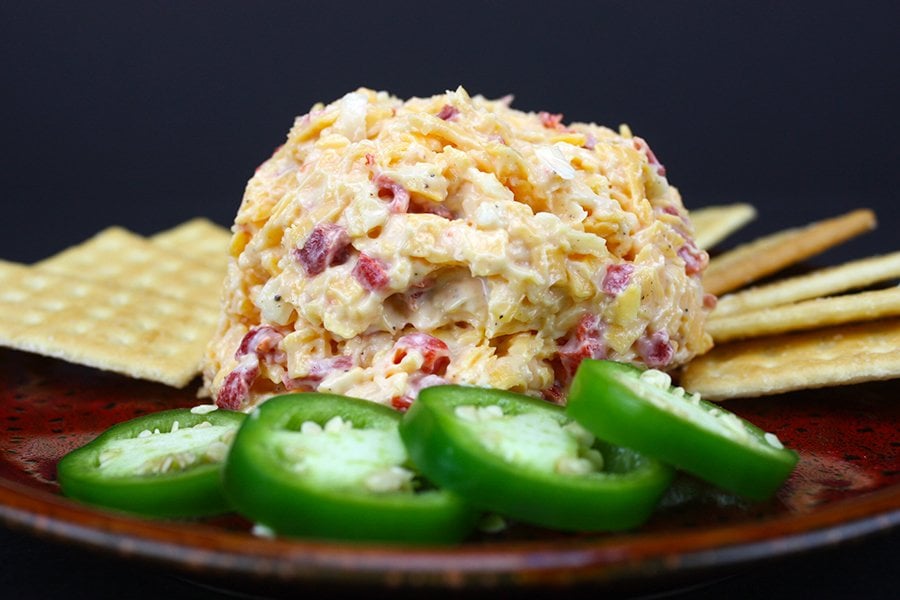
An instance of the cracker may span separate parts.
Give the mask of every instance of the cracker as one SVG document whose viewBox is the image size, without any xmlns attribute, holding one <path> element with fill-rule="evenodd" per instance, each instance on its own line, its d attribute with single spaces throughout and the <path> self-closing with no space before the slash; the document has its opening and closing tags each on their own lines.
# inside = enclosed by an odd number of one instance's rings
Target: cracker
<svg viewBox="0 0 900 600">
<path fill-rule="evenodd" d="M 0 267 L 0 345 L 53 357 L 71 362 L 182 388 L 197 375 L 206 344 L 213 332 L 217 317 L 215 310 L 203 305 L 192 305 L 144 290 L 122 287 L 87 279 L 80 279 L 45 268 L 3 263 Z"/>
<path fill-rule="evenodd" d="M 804 227 L 788 229 L 758 239 L 738 247 L 712 259 L 703 277 L 705 291 L 716 295 L 735 290 L 782 269 L 826 250 L 875 227 L 876 221 L 874 213 L 867 209 L 859 209 L 834 218 L 816 222 Z"/>
<path fill-rule="evenodd" d="M 871 285 L 900 277 L 900 252 L 848 262 L 838 266 L 819 270 L 809 274 L 781 280 L 772 284 L 752 288 L 724 296 L 719 299 L 713 314 L 714 318 L 797 302 L 813 298 L 828 296 Z"/>
<path fill-rule="evenodd" d="M 691 210 L 689 214 L 694 230 L 694 241 L 702 249 L 710 249 L 757 217 L 757 211 L 752 205 L 740 203 L 730 205 L 710 206 Z"/>
<path fill-rule="evenodd" d="M 229 230 L 205 218 L 197 217 L 151 236 L 150 240 L 155 244 L 174 254 L 202 263 L 208 267 L 224 274 L 227 265 L 228 251 L 231 235 Z"/>
<path fill-rule="evenodd" d="M 706 324 L 706 330 L 716 343 L 737 339 L 762 336 L 852 322 L 873 320 L 893 316 L 900 316 L 900 286 L 892 288 L 824 298 L 818 298 L 792 304 L 709 319 Z"/>
<path fill-rule="evenodd" d="M 900 374 L 900 319 L 891 319 L 829 328 L 806 332 L 763 338 L 720 346 L 688 363 L 681 375 L 679 384 L 691 392 L 697 392 L 711 400 L 768 395 L 797 390 L 897 378 Z"/>
<path fill-rule="evenodd" d="M 110 227 L 84 242 L 36 264 L 45 269 L 121 287 L 143 290 L 170 297 L 189 303 L 218 307 L 219 290 L 222 282 L 222 273 L 168 251 L 140 236 L 119 227 Z"/>
</svg>

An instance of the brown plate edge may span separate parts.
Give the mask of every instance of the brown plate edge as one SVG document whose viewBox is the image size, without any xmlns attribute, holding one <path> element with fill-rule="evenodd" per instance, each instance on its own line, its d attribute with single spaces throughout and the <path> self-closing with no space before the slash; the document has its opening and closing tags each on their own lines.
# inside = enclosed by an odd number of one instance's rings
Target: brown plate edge
<svg viewBox="0 0 900 600">
<path fill-rule="evenodd" d="M 291 585 L 310 583 L 376 585 L 388 587 L 485 588 L 512 586 L 568 586 L 586 583 L 598 584 L 700 572 L 787 556 L 858 540 L 900 527 L 900 485 L 835 503 L 801 515 L 783 515 L 764 521 L 688 531 L 533 541 L 503 542 L 440 547 L 422 546 L 359 545 L 311 540 L 265 539 L 204 524 L 150 521 L 126 515 L 93 509 L 53 494 L 0 478 L 0 522 L 55 541 L 66 542 L 130 559 L 141 559 L 189 575 L 208 579 L 272 581 Z"/>
</svg>

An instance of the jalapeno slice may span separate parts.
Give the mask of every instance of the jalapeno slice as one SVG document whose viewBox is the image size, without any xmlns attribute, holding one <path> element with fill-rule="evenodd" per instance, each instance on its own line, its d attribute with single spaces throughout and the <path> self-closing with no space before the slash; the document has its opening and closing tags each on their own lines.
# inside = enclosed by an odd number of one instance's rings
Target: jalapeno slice
<svg viewBox="0 0 900 600">
<path fill-rule="evenodd" d="M 224 482 L 226 493 L 238 512 L 279 534 L 336 539 L 400 542 L 456 542 L 470 534 L 479 514 L 455 494 L 434 488 L 413 471 L 398 431 L 401 415 L 397 411 L 370 401 L 328 394 L 300 393 L 270 398 L 252 411 L 237 435 L 225 465 Z"/>
<path fill-rule="evenodd" d="M 57 477 L 64 495 L 86 503 L 153 517 L 195 517 L 227 512 L 230 508 L 222 490 L 221 471 L 231 440 L 246 416 L 242 413 L 218 410 L 203 415 L 187 409 L 175 409 L 146 415 L 113 426 L 89 443 L 65 455 L 57 464 Z"/>
<path fill-rule="evenodd" d="M 400 430 L 414 463 L 437 484 L 458 493 L 477 506 L 523 522 L 564 530 L 621 530 L 636 527 L 647 519 L 672 480 L 674 470 L 636 452 L 599 441 L 568 416 L 562 408 L 545 401 L 501 390 L 445 385 L 424 388 L 404 417 Z"/>
<path fill-rule="evenodd" d="M 797 453 L 783 447 L 777 438 L 718 405 L 705 401 L 672 385 L 668 374 L 653 370 L 643 371 L 633 366 L 609 361 L 589 359 L 581 363 L 572 383 L 567 402 L 567 412 L 598 437 L 631 448 L 681 469 L 731 492 L 756 500 L 768 499 L 781 486 L 798 461 Z"/>
</svg>

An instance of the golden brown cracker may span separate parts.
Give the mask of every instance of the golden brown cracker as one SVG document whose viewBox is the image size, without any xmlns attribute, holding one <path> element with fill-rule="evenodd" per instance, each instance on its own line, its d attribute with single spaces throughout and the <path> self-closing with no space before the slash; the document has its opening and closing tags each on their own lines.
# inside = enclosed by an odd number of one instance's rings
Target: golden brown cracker
<svg viewBox="0 0 900 600">
<path fill-rule="evenodd" d="M 208 267 L 224 274 L 227 265 L 228 251 L 231 235 L 229 230 L 203 217 L 197 217 L 167 230 L 162 231 L 150 237 L 151 241 L 171 253 L 202 263 Z"/>
<path fill-rule="evenodd" d="M 900 286 L 886 289 L 810 300 L 791 304 L 709 319 L 706 324 L 706 331 L 712 336 L 715 344 L 732 340 L 824 327 L 844 323 L 872 320 L 895 316 L 900 316 Z"/>
<path fill-rule="evenodd" d="M 199 363 L 216 322 L 216 311 L 204 305 L 193 305 L 140 289 L 123 287 L 75 277 L 42 267 L 28 267 L 6 263 L 0 266 L 0 345 L 178 387 L 186 386 L 199 371 Z"/>
<path fill-rule="evenodd" d="M 102 231 L 85 242 L 67 249 L 37 264 L 42 268 L 125 288 L 145 290 L 159 295 L 168 296 L 187 303 L 217 307 L 222 274 L 200 263 L 172 253 L 142 237 L 119 227 L 111 227 Z"/>
<path fill-rule="evenodd" d="M 704 287 L 707 292 L 718 295 L 735 290 L 782 269 L 826 250 L 875 227 L 876 221 L 874 213 L 867 209 L 859 209 L 834 218 L 816 222 L 804 227 L 788 229 L 757 239 L 711 259 L 703 278 Z"/>
<path fill-rule="evenodd" d="M 710 249 L 756 218 L 757 212 L 753 205 L 742 203 L 703 207 L 689 211 L 689 215 L 693 226 L 695 243 L 702 249 Z"/>
<path fill-rule="evenodd" d="M 813 388 L 895 378 L 900 376 L 900 319 L 894 319 L 841 326 L 779 336 L 774 336 L 722 345 L 688 363 L 682 372 L 679 383 L 689 392 L 697 392 L 711 400 L 768 395 L 808 388 Z"/>
<path fill-rule="evenodd" d="M 900 251 L 895 253 L 848 262 L 841 265 L 818 270 L 809 274 L 785 279 L 768 285 L 751 288 L 723 296 L 719 299 L 712 316 L 715 318 L 802 301 L 818 297 L 823 297 L 861 288 L 900 277 Z"/>
</svg>

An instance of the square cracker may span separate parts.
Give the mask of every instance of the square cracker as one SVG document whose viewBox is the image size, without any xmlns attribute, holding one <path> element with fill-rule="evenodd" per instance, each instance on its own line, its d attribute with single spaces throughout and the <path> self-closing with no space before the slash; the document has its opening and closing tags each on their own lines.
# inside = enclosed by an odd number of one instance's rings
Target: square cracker
<svg viewBox="0 0 900 600">
<path fill-rule="evenodd" d="M 202 263 L 179 256 L 148 240 L 123 228 L 114 226 L 106 229 L 81 244 L 74 246 L 38 263 L 42 269 L 125 288 L 142 290 L 169 297 L 188 303 L 218 307 L 219 290 L 222 283 L 222 272 L 210 268 Z"/>
<path fill-rule="evenodd" d="M 688 363 L 681 374 L 679 384 L 691 392 L 697 392 L 711 400 L 768 395 L 808 388 L 814 388 L 896 378 L 900 373 L 900 318 L 827 328 L 801 333 L 768 337 L 722 345 Z"/>
<path fill-rule="evenodd" d="M 0 345 L 182 388 L 198 374 L 200 361 L 216 322 L 216 311 L 203 305 L 186 304 L 172 298 L 133 288 L 125 288 L 87 279 L 81 279 L 40 267 L 28 267 L 11 263 L 0 263 Z"/>
<path fill-rule="evenodd" d="M 169 252 L 200 263 L 224 275 L 227 266 L 228 256 L 228 249 L 231 238 L 231 231 L 203 217 L 197 217 L 167 230 L 162 231 L 150 237 L 151 241 Z"/>
</svg>

